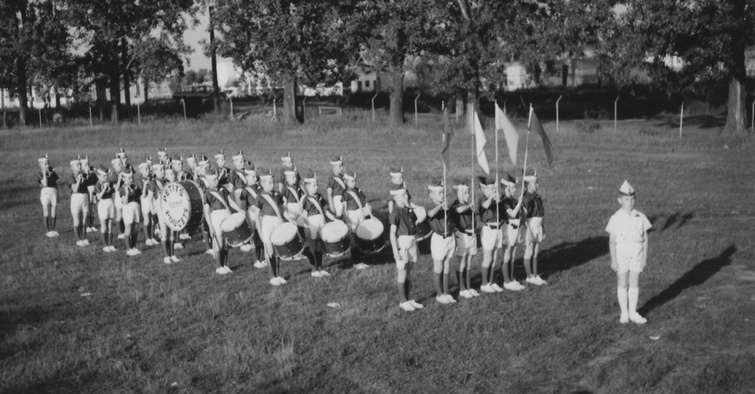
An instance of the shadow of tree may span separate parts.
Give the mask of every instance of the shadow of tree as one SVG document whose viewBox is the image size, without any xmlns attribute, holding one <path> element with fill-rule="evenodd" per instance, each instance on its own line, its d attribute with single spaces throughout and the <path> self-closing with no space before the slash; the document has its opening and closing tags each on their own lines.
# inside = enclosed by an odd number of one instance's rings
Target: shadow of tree
<svg viewBox="0 0 755 394">
<path fill-rule="evenodd" d="M 685 290 L 691 287 L 701 285 L 724 267 L 731 264 L 731 258 L 737 250 L 736 246 L 732 244 L 722 252 L 719 256 L 709 259 L 700 262 L 660 293 L 654 296 L 645 303 L 638 311 L 640 314 L 644 315 L 657 308 L 671 301 L 677 297 Z"/>
<path fill-rule="evenodd" d="M 670 228 L 675 224 L 677 229 L 682 227 L 686 224 L 688 220 L 694 219 L 694 211 L 689 212 L 685 213 L 678 212 L 673 214 L 667 218 L 665 223 L 661 230 L 664 231 Z"/>
</svg>

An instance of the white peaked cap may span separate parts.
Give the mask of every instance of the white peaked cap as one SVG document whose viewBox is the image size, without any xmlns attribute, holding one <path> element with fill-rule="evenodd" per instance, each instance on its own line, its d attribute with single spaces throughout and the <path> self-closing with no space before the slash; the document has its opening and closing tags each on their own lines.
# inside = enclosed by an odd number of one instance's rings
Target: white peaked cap
<svg viewBox="0 0 755 394">
<path fill-rule="evenodd" d="M 635 190 L 627 180 L 624 180 L 624 181 L 619 190 L 619 194 L 627 196 L 632 196 L 635 194 Z"/>
</svg>

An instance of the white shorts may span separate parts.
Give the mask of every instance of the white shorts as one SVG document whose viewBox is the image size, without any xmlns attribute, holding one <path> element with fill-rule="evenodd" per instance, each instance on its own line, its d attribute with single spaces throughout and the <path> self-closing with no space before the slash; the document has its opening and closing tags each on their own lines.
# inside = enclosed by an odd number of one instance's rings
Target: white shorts
<svg viewBox="0 0 755 394">
<path fill-rule="evenodd" d="M 333 202 L 333 206 L 334 204 L 333 211 L 335 212 L 336 216 L 340 216 L 343 212 L 342 195 L 332 196 Z"/>
<path fill-rule="evenodd" d="M 325 222 L 323 215 L 317 214 L 318 215 L 308 216 L 308 231 L 311 239 L 320 239 L 320 232 L 324 226 Z"/>
<path fill-rule="evenodd" d="M 451 236 L 444 238 L 439 234 L 433 232 L 431 238 L 431 242 L 430 246 L 432 259 L 435 261 L 443 261 L 452 257 L 456 248 L 455 236 Z"/>
<path fill-rule="evenodd" d="M 476 255 L 477 251 L 477 242 L 475 234 L 468 234 L 457 231 L 455 232 L 456 252 L 456 256 L 462 256 L 466 254 L 472 255 Z"/>
<path fill-rule="evenodd" d="M 522 242 L 522 237 L 519 224 L 519 219 L 512 219 L 503 231 L 505 231 L 505 238 L 504 240 L 506 245 L 510 246 L 514 246 Z"/>
<path fill-rule="evenodd" d="M 97 208 L 98 216 L 100 220 L 114 219 L 115 215 L 115 209 L 113 200 L 111 198 L 107 199 L 100 200 L 97 204 Z"/>
<path fill-rule="evenodd" d="M 149 216 L 154 213 L 153 210 L 153 203 L 151 199 L 147 198 L 142 198 L 141 201 L 141 212 L 145 223 L 149 221 Z"/>
<path fill-rule="evenodd" d="M 352 232 L 356 231 L 356 228 L 363 222 L 365 218 L 364 211 L 360 209 L 355 210 L 349 210 L 346 212 L 349 219 L 350 229 L 351 227 Z"/>
<path fill-rule="evenodd" d="M 53 207 L 57 205 L 57 198 L 58 196 L 57 189 L 52 187 L 45 187 L 41 189 L 40 199 L 42 206 L 53 206 Z"/>
<path fill-rule="evenodd" d="M 227 218 L 231 215 L 230 210 L 224 209 L 214 210 L 210 213 L 210 215 L 213 231 L 218 241 L 222 241 L 224 232 L 223 234 L 221 223 Z M 215 248 L 216 250 L 221 246 L 216 243 Z"/>
<path fill-rule="evenodd" d="M 134 223 L 140 223 L 140 207 L 139 203 L 135 202 L 131 202 L 122 207 L 122 217 L 124 224 L 128 225 Z"/>
<path fill-rule="evenodd" d="M 88 213 L 88 194 L 84 193 L 72 193 L 71 196 L 71 212 L 73 217 L 78 217 L 79 214 L 84 214 Z"/>
<path fill-rule="evenodd" d="M 485 225 L 481 230 L 481 245 L 484 250 L 493 250 L 497 248 L 500 249 L 503 245 L 503 232 L 499 229 L 495 229 Z"/>
<path fill-rule="evenodd" d="M 645 250 L 644 243 L 616 243 L 616 255 L 618 267 L 617 272 L 622 273 L 629 271 L 637 273 L 642 272 L 644 268 Z"/>
<path fill-rule="evenodd" d="M 543 217 L 534 217 L 527 220 L 525 242 L 527 246 L 533 243 L 541 243 L 545 237 L 543 228 L 542 223 Z"/>
<path fill-rule="evenodd" d="M 260 220 L 260 224 L 261 228 L 259 230 L 260 237 L 263 243 L 271 243 L 271 235 L 276 227 L 283 223 L 282 219 L 277 216 L 263 215 Z"/>
<path fill-rule="evenodd" d="M 94 193 L 95 189 L 95 186 L 93 185 L 89 186 L 87 186 L 89 197 L 89 199 L 90 203 L 94 203 L 96 200 Z"/>
<path fill-rule="evenodd" d="M 121 211 L 123 207 L 122 199 L 118 191 L 115 191 L 113 195 L 114 205 L 117 211 Z"/>
<path fill-rule="evenodd" d="M 417 243 L 416 236 L 403 235 L 398 237 L 398 248 L 399 256 L 400 260 L 396 262 L 397 269 L 401 270 L 405 269 L 406 265 L 409 261 L 416 263 L 418 259 Z"/>
</svg>

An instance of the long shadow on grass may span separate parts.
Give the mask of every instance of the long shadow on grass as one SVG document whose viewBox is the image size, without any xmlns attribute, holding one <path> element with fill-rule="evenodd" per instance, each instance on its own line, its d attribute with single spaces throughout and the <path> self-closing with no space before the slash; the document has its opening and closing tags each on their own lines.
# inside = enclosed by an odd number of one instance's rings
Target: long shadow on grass
<svg viewBox="0 0 755 394">
<path fill-rule="evenodd" d="M 554 246 L 544 251 L 540 251 L 538 256 L 539 264 L 539 270 L 546 278 L 553 273 L 565 271 L 584 264 L 609 253 L 608 236 L 599 236 L 587 238 L 577 242 L 565 242 Z"/>
<path fill-rule="evenodd" d="M 664 305 L 679 296 L 685 290 L 691 287 L 701 285 L 724 267 L 732 263 L 731 258 L 737 250 L 736 246 L 732 244 L 722 252 L 719 256 L 709 259 L 700 262 L 660 293 L 654 296 L 641 307 L 638 312 L 643 315 L 647 314 L 654 309 Z"/>
</svg>

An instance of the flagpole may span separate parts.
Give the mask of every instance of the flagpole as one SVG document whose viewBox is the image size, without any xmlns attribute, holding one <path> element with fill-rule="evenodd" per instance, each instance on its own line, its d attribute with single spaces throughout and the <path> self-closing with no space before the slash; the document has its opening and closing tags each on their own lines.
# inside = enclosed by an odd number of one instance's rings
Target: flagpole
<svg viewBox="0 0 755 394">
<path fill-rule="evenodd" d="M 498 145 L 498 122 L 495 122 L 494 128 L 495 140 L 495 152 L 496 174 L 495 182 L 496 188 L 496 198 L 499 199 L 499 168 Z M 496 201 L 496 219 L 500 224 L 500 217 L 499 206 L 498 201 Z M 498 120 L 498 114 L 497 116 L 498 111 L 497 100 L 494 100 L 495 112 L 496 115 L 494 120 Z"/>
<path fill-rule="evenodd" d="M 443 169 L 443 187 L 444 197 L 443 202 L 444 206 L 447 206 L 447 182 L 446 165 L 444 160 L 441 160 Z M 448 224 L 447 226 L 448 215 L 444 208 L 444 235 L 448 234 Z M 445 101 L 443 101 L 444 125 L 444 129 L 446 125 L 446 120 L 448 119 L 447 110 L 445 106 Z M 444 130 L 443 141 L 444 139 L 444 147 L 448 142 L 448 137 L 447 130 Z M 450 150 L 449 152 L 449 162 L 450 160 Z M 450 127 L 450 120 L 449 122 L 448 122 Z"/>
<path fill-rule="evenodd" d="M 526 171 L 528 155 L 528 146 L 530 131 L 532 113 L 533 109 L 531 104 L 530 107 L 528 122 L 526 137 L 525 151 L 525 155 L 523 167 L 522 191 L 523 194 L 525 186 L 524 179 L 525 174 L 526 176 Z"/>
<path fill-rule="evenodd" d="M 476 114 L 474 105 L 472 103 L 471 108 L 470 125 L 469 125 L 471 133 L 471 167 L 470 198 L 470 202 L 472 206 L 472 231 L 475 232 L 474 195 L 474 179 L 475 157 L 475 135 L 474 131 L 475 123 L 475 118 Z"/>
</svg>

